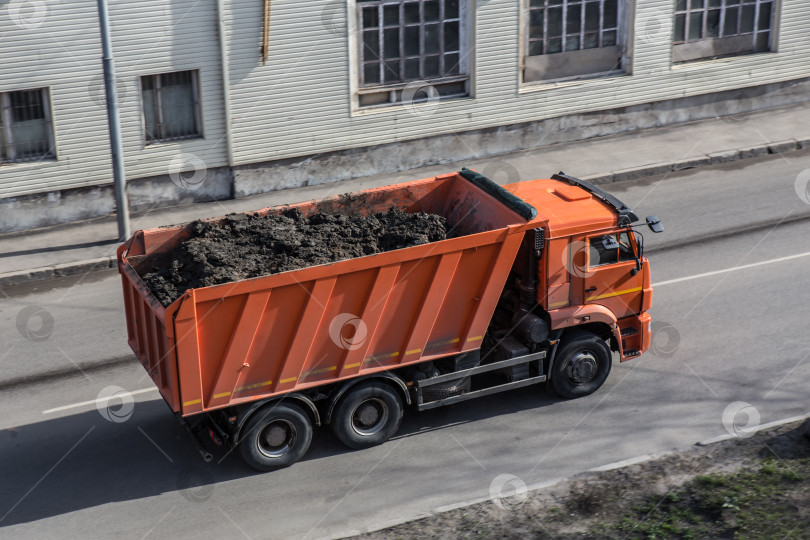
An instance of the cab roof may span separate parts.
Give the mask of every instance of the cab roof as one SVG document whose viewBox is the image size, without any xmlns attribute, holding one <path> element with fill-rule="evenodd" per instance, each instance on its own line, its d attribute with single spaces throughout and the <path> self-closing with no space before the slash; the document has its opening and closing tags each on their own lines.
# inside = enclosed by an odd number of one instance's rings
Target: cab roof
<svg viewBox="0 0 810 540">
<path fill-rule="evenodd" d="M 578 186 L 557 179 L 539 179 L 502 186 L 514 195 L 535 207 L 538 215 L 531 222 L 545 225 L 548 229 L 550 237 L 570 236 L 618 226 L 619 216 L 617 210 L 594 194 Z"/>
</svg>

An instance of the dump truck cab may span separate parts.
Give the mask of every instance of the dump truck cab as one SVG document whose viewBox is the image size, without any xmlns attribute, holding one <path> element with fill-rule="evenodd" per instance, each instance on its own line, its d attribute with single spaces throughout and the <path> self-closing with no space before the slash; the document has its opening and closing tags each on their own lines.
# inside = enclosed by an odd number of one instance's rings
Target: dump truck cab
<svg viewBox="0 0 810 540">
<path fill-rule="evenodd" d="M 652 294 L 649 263 L 643 254 L 643 235 L 631 227 L 639 218 L 619 200 L 595 186 L 561 173 L 550 178 L 505 185 L 505 189 L 537 209 L 538 214 L 531 223 L 535 236 L 543 237 L 540 242 L 528 240 L 538 247 L 535 265 L 537 310 L 547 319 L 553 339 L 560 339 L 566 331 L 590 331 L 606 339 L 622 361 L 638 356 L 650 347 L 650 317 L 647 312 L 651 306 Z M 520 262 L 513 271 L 521 276 Z"/>
</svg>

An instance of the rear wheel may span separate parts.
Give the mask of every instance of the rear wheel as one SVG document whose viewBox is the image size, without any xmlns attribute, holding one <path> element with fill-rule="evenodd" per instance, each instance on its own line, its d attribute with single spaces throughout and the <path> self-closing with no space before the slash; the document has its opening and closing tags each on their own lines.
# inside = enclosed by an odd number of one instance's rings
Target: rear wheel
<svg viewBox="0 0 810 540">
<path fill-rule="evenodd" d="M 599 389 L 608 377 L 611 368 L 612 358 L 610 350 L 606 342 L 594 334 L 587 332 L 580 332 L 570 337 L 562 346 L 556 357 L 551 376 L 552 385 L 556 393 L 565 398 L 575 398 L 589 395 Z"/>
<path fill-rule="evenodd" d="M 307 451 L 311 443 L 313 431 L 312 425 L 306 413 L 300 408 L 293 404 L 280 403 L 271 405 L 253 415 L 244 427 L 239 444 L 241 455 L 248 465 L 260 471 L 266 471 L 289 466 L 298 461 Z"/>
<path fill-rule="evenodd" d="M 348 390 L 338 403 L 331 418 L 330 427 L 340 441 L 350 448 L 360 449 L 378 445 L 390 439 L 398 429 L 403 416 L 403 405 L 399 394 L 387 384 L 372 381 L 358 384 Z"/>
</svg>

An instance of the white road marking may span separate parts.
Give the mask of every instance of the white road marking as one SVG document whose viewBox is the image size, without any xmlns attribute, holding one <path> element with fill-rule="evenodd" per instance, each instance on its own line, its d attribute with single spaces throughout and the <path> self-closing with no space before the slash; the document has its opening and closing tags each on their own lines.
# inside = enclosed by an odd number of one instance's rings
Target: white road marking
<svg viewBox="0 0 810 540">
<path fill-rule="evenodd" d="M 805 252 L 799 254 L 758 262 L 715 271 L 707 272 L 690 276 L 668 280 L 652 284 L 652 287 L 662 286 L 705 277 L 756 267 L 800 258 L 810 256 L 810 252 Z"/>
<path fill-rule="evenodd" d="M 117 398 L 158 391 L 157 387 L 151 387 L 130 392 L 117 394 L 110 397 L 76 403 L 42 411 L 42 414 L 48 414 L 85 406 L 90 405 L 105 404 L 112 399 Z"/>
</svg>

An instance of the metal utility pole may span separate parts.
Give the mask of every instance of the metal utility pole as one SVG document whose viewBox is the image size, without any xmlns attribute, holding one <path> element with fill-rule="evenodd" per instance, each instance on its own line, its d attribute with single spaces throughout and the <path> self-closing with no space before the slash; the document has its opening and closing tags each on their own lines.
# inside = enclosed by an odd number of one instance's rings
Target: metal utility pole
<svg viewBox="0 0 810 540">
<path fill-rule="evenodd" d="M 103 64 L 105 89 L 112 158 L 114 186 L 116 204 L 119 240 L 124 241 L 130 235 L 130 229 L 128 203 L 126 195 L 126 181 L 121 136 L 114 63 L 112 52 L 108 10 L 106 0 L 98 0 L 98 6 L 103 54 L 102 58 Z"/>
</svg>

